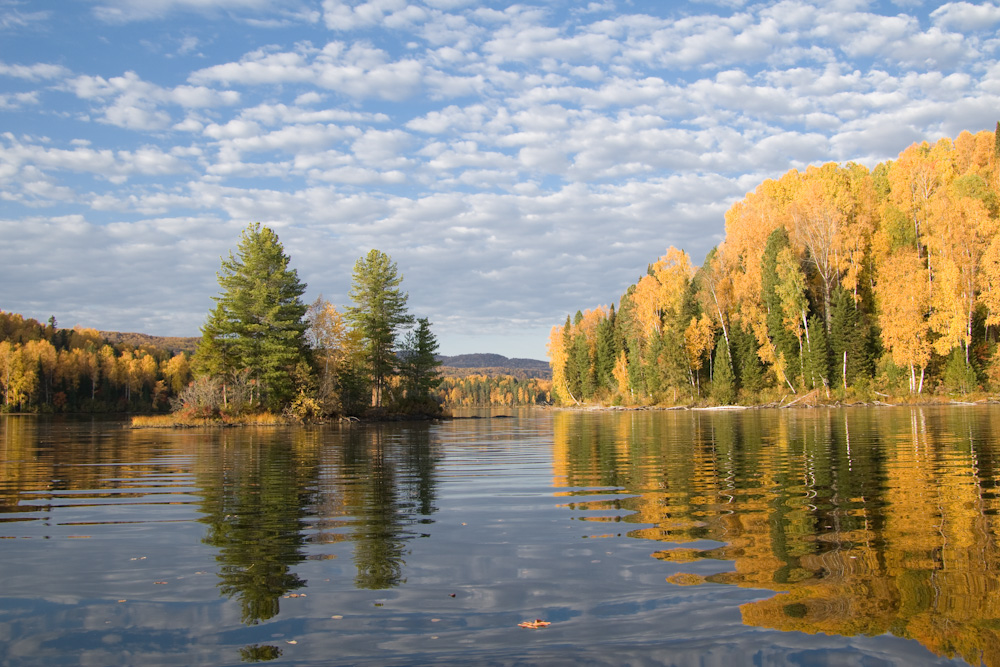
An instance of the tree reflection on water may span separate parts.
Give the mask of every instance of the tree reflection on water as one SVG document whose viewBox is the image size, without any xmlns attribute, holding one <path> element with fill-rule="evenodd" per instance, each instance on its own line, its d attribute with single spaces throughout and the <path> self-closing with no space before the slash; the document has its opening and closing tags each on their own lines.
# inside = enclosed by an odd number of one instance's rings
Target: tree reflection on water
<svg viewBox="0 0 1000 667">
<path fill-rule="evenodd" d="M 211 462 L 201 468 L 198 478 L 203 497 L 201 521 L 209 526 L 204 542 L 218 549 L 220 593 L 240 602 L 242 623 L 252 625 L 279 615 L 281 598 L 307 584 L 293 569 L 306 558 L 310 546 L 352 541 L 356 571 L 355 588 L 386 589 L 404 582 L 406 542 L 416 534 L 409 527 L 424 520 L 434 511 L 433 460 L 427 427 L 408 428 L 354 427 L 342 433 L 320 429 L 285 429 L 211 434 L 210 450 L 199 459 Z"/>
<path fill-rule="evenodd" d="M 960 657 L 973 664 L 1000 665 L 1000 498 L 1000 425 L 995 411 L 908 408 L 888 410 L 751 411 L 727 414 L 698 413 L 595 417 L 583 421 L 572 415 L 555 415 L 557 484 L 572 487 L 618 487 L 635 496 L 614 501 L 634 512 L 626 520 L 653 526 L 634 530 L 629 536 L 671 543 L 653 555 L 682 569 L 668 580 L 683 585 L 711 582 L 776 591 L 782 594 L 740 607 L 745 624 L 781 630 L 850 636 L 891 634 L 916 640 L 940 656 Z M 683 572 L 684 564 L 706 559 L 732 561 L 734 570 L 706 577 Z M 722 547 L 701 546 L 697 540 L 718 540 Z M 602 502 L 585 503 L 576 506 L 601 510 Z"/>
</svg>

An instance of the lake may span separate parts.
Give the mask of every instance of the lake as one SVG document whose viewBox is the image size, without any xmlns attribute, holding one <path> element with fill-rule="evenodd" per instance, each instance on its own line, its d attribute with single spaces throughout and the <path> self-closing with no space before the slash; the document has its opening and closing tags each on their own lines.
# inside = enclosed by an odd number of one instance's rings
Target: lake
<svg viewBox="0 0 1000 667">
<path fill-rule="evenodd" d="M 1000 406 L 792 410 L 581 412 L 537 409 L 438 423 L 187 430 L 128 430 L 120 421 L 0 415 L 0 665 L 237 665 L 254 662 L 312 665 L 929 665 L 1000 664 Z M 537 629 L 518 626 L 538 618 L 551 624 Z"/>
</svg>

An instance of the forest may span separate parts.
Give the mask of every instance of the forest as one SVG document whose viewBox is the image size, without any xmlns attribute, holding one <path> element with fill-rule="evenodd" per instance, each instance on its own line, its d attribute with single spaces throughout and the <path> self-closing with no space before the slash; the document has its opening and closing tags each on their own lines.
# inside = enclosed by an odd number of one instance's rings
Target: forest
<svg viewBox="0 0 1000 667">
<path fill-rule="evenodd" d="M 188 385 L 191 379 L 191 369 L 188 355 L 153 346 L 136 347 L 128 343 L 112 344 L 96 330 L 81 327 L 59 328 L 53 316 L 46 325 L 18 314 L 0 311 L 0 388 L 3 400 L 0 410 L 10 411 L 107 413 L 137 411 L 161 411 L 169 409 L 171 400 Z"/>
<path fill-rule="evenodd" d="M 549 404 L 551 400 L 551 384 L 549 380 L 534 378 L 519 378 L 509 375 L 494 376 L 482 374 L 472 374 L 461 377 L 447 376 L 442 378 L 441 384 L 432 391 L 432 396 L 441 404 L 451 407 L 520 407 Z"/>
<path fill-rule="evenodd" d="M 810 166 L 764 182 L 725 213 L 725 240 L 709 252 L 700 268 L 693 265 L 687 253 L 670 246 L 614 304 L 580 311 L 552 329 L 548 346 L 555 401 L 564 404 L 769 404 L 814 394 L 826 400 L 877 401 L 890 397 L 908 401 L 1000 391 L 1000 356 L 997 352 L 1000 300 L 1000 122 L 995 131 L 963 132 L 956 138 L 912 144 L 893 159 L 869 169 L 856 163 Z"/>
</svg>

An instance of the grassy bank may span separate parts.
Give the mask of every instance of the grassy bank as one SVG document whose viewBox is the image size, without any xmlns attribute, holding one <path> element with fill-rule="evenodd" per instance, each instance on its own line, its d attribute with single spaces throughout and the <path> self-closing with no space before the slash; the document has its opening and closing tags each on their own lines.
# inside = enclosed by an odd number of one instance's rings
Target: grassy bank
<svg viewBox="0 0 1000 667">
<path fill-rule="evenodd" d="M 283 416 L 270 413 L 259 413 L 234 416 L 204 417 L 197 417 L 175 413 L 162 415 L 140 415 L 132 417 L 130 424 L 130 428 L 184 428 L 207 427 L 252 426 L 261 426 L 284 425 L 294 423 L 289 419 Z"/>
</svg>

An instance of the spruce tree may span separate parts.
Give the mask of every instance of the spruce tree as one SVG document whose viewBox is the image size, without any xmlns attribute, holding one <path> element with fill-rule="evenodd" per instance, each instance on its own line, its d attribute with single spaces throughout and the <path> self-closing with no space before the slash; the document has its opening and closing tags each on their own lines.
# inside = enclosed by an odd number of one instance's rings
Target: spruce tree
<svg viewBox="0 0 1000 667">
<path fill-rule="evenodd" d="M 754 400 L 759 392 L 763 390 L 765 386 L 764 367 L 758 354 L 759 345 L 753 334 L 745 331 L 742 326 L 733 326 L 731 331 L 733 358 L 733 366 L 737 381 L 738 388 L 745 392 L 749 400 Z"/>
<path fill-rule="evenodd" d="M 578 378 L 578 389 L 577 398 L 581 400 L 592 398 L 595 388 L 595 368 L 591 358 L 589 346 L 584 333 L 580 332 L 575 335 L 569 361 L 574 367 L 574 378 Z"/>
<path fill-rule="evenodd" d="M 832 385 L 846 387 L 851 385 L 859 378 L 872 376 L 873 370 L 870 336 L 870 328 L 867 324 L 863 314 L 858 308 L 850 292 L 840 288 L 834 295 L 829 342 L 833 380 Z"/>
<path fill-rule="evenodd" d="M 766 317 L 768 334 L 775 348 L 775 353 L 784 357 L 786 374 L 793 380 L 801 365 L 799 354 L 799 343 L 797 338 L 783 323 L 784 316 L 780 297 L 777 289 L 780 282 L 778 271 L 778 254 L 785 248 L 791 247 L 788 235 L 783 227 L 778 227 L 768 238 L 761 261 L 763 301 L 768 313 Z"/>
<path fill-rule="evenodd" d="M 615 336 L 615 321 L 616 317 L 614 305 L 612 304 L 609 316 L 598 324 L 595 365 L 595 385 L 597 389 L 611 392 L 615 389 L 616 383 L 613 372 L 616 359 Z"/>
<path fill-rule="evenodd" d="M 575 339 L 573 322 L 568 314 L 563 330 L 563 348 L 565 352 L 564 373 L 566 384 L 566 388 L 570 394 L 570 398 L 575 403 L 579 403 L 582 398 L 581 393 L 581 379 L 578 366 L 576 362 L 575 349 Z M 578 316 L 577 323 L 582 317 L 582 313 L 578 312 Z"/>
<path fill-rule="evenodd" d="M 419 318 L 415 329 L 406 336 L 400 356 L 400 372 L 406 392 L 407 402 L 419 408 L 423 409 L 429 406 L 431 391 L 440 385 L 442 379 L 438 371 L 441 363 L 437 358 L 438 342 L 431 329 L 427 318 Z"/>
<path fill-rule="evenodd" d="M 808 324 L 808 346 L 804 354 L 804 380 L 808 388 L 817 388 L 829 386 L 829 348 L 823 320 L 815 315 L 809 317 Z"/>
<path fill-rule="evenodd" d="M 717 403 L 721 405 L 733 404 L 736 399 L 736 380 L 733 369 L 732 361 L 729 354 L 728 346 L 724 337 L 720 336 L 716 346 L 711 391 L 711 397 Z"/>
<path fill-rule="evenodd" d="M 267 227 L 253 222 L 242 232 L 237 252 L 222 260 L 218 281 L 222 291 L 202 330 L 202 339 L 196 354 L 199 369 L 224 381 L 235 372 L 244 370 L 259 389 L 259 401 L 270 409 L 280 409 L 290 401 L 296 388 L 295 375 L 302 374 L 307 358 L 304 335 L 307 325 L 304 318 L 307 308 L 300 299 L 307 286 L 298 279 L 297 271 L 289 268 L 289 260 L 276 234 Z"/>
<path fill-rule="evenodd" d="M 395 352 L 397 337 L 401 329 L 414 321 L 405 308 L 409 296 L 400 290 L 401 279 L 395 262 L 385 253 L 372 249 L 366 256 L 358 259 L 354 265 L 353 282 L 349 295 L 355 305 L 346 308 L 346 318 L 359 333 L 363 341 L 363 348 L 373 389 L 372 405 L 380 409 L 388 377 L 395 372 L 396 361 Z"/>
</svg>

